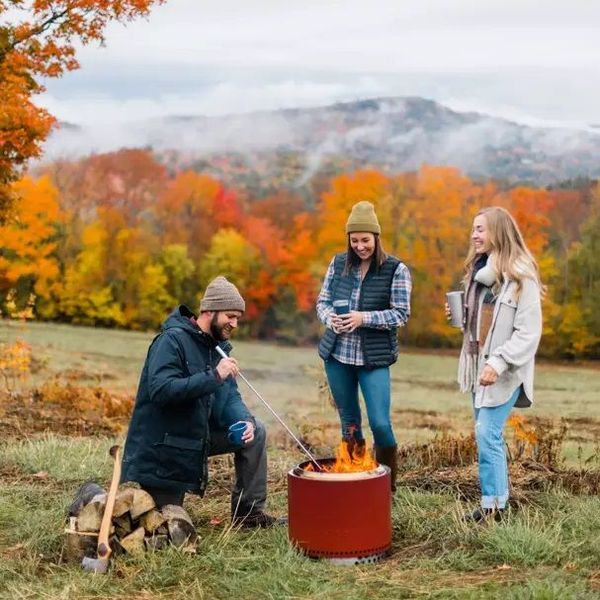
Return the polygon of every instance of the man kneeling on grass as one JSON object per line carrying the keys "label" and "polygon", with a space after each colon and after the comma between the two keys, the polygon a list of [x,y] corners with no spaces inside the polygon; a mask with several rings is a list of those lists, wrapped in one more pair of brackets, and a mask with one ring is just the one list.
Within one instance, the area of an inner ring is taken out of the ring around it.
{"label": "man kneeling on grass", "polygon": [[[228,355],[232,347],[228,340],[245,310],[245,302],[237,288],[224,277],[217,277],[208,286],[200,306],[200,316],[196,317],[184,304],[176,308],[164,323],[161,332],[151,343],[142,372],[135,404],[124,449],[122,481],[134,481],[151,494],[159,509],[166,504],[182,505],[186,491],[203,496],[208,478],[208,456],[233,452],[236,478],[231,500],[232,522],[243,527],[269,527],[276,523],[276,519],[263,511],[266,500],[267,476],[266,435],[264,425],[253,417],[241,398],[235,379],[240,369],[234,358],[222,358],[216,350],[218,344]],[[238,445],[228,439],[228,427],[240,421],[246,425]]]}

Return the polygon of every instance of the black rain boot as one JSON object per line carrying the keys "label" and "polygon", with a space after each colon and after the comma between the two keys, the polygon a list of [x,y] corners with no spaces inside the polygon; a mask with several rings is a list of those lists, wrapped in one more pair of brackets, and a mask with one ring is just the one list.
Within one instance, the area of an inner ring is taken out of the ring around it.
{"label": "black rain boot", "polygon": [[397,462],[397,445],[386,447],[375,447],[375,458],[378,463],[389,467],[391,471],[391,492],[396,492]]}
{"label": "black rain boot", "polygon": [[493,520],[500,523],[505,517],[505,509],[501,508],[494,509],[488,508],[479,508],[473,512],[465,515],[464,520],[471,523],[484,524]]}

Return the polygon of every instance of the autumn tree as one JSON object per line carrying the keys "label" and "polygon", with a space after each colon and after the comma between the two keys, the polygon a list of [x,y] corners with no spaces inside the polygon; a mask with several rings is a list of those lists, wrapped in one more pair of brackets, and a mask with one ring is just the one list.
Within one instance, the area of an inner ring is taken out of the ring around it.
{"label": "autumn tree", "polygon": [[299,195],[283,190],[265,198],[252,202],[249,208],[250,215],[266,219],[283,231],[288,231],[293,227],[295,217],[304,211],[304,201]]}
{"label": "autumn tree", "polygon": [[[236,285],[246,300],[246,315],[250,321],[258,315],[259,309],[248,296],[248,292],[253,288],[261,284],[258,277],[260,270],[260,254],[254,245],[238,232],[232,229],[221,229],[213,236],[210,247],[206,254],[201,266],[200,272],[203,289],[215,276],[224,275]],[[256,324],[249,322],[250,327]]]}
{"label": "autumn tree", "polygon": [[0,312],[8,313],[6,303],[9,298],[16,309],[21,309],[29,303],[35,303],[38,295],[44,296],[48,291],[49,286],[59,275],[58,263],[55,256],[58,228],[63,218],[58,201],[58,193],[48,177],[44,177],[36,181],[27,177],[13,184],[17,201],[10,216],[0,228]]}
{"label": "autumn tree", "polygon": [[377,209],[379,202],[386,192],[388,180],[384,174],[373,170],[367,170],[339,176],[332,180],[330,189],[322,195],[317,211],[319,228],[316,241],[320,251],[323,265],[326,266],[328,262],[335,253],[344,251],[347,245],[345,230],[345,224],[351,209],[355,203],[364,200],[371,201]]}
{"label": "autumn tree", "polygon": [[126,326],[125,317],[116,297],[114,288],[107,275],[107,266],[112,240],[105,224],[101,219],[84,227],[82,238],[82,247],[76,258],[65,266],[62,278],[51,286],[50,291],[40,309],[42,318],[66,320],[76,324],[114,326]]}
{"label": "autumn tree", "polygon": [[177,303],[182,303],[191,306],[195,306],[198,301],[197,293],[199,287],[194,280],[194,275],[196,271],[193,261],[189,258],[188,251],[188,247],[184,244],[170,244],[162,248],[159,258],[159,263],[162,267],[167,279],[166,290]]}
{"label": "autumn tree", "polygon": [[158,198],[153,210],[155,215],[156,227],[160,241],[165,245],[176,244],[184,244],[188,249],[189,256],[197,266],[202,257],[209,247],[213,235],[217,229],[215,218],[215,205],[222,189],[222,184],[212,176],[201,175],[191,171],[185,171],[177,174],[174,179],[169,182]]}
{"label": "autumn tree", "polygon": [[116,209],[123,215],[128,226],[136,225],[147,216],[147,212],[167,185],[167,175],[166,168],[156,160],[150,151],[143,149],[123,149],[113,152],[93,155],[81,161],[81,167],[85,173],[78,193],[78,205],[94,214],[93,209]]}
{"label": "autumn tree", "polygon": [[594,191],[588,217],[582,224],[580,230],[580,239],[572,244],[568,257],[569,284],[565,292],[563,301],[553,315],[551,333],[548,337],[553,344],[555,351],[573,357],[582,356],[598,357],[600,353],[600,312],[598,308],[598,298],[600,294],[600,183]]}
{"label": "autumn tree", "polygon": [[75,44],[103,43],[106,25],[112,21],[127,22],[137,17],[147,15],[152,5],[159,4],[164,0],[0,0],[0,101],[2,105],[0,113],[0,219],[4,218],[14,198],[14,190],[9,184],[17,179],[30,158],[39,157],[42,151],[41,145],[48,135],[55,120],[47,111],[35,105],[32,98],[45,90],[41,78],[55,78],[79,67],[76,57]]}

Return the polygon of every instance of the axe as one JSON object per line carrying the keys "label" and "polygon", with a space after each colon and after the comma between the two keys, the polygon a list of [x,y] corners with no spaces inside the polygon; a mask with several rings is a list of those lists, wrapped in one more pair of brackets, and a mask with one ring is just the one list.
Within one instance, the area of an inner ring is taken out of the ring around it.
{"label": "axe", "polygon": [[82,567],[85,571],[97,573],[107,573],[110,556],[112,552],[109,542],[109,537],[115,500],[119,484],[121,473],[121,464],[120,447],[117,445],[110,447],[110,454],[114,460],[112,479],[109,490],[98,536],[97,558],[84,557],[82,561]]}

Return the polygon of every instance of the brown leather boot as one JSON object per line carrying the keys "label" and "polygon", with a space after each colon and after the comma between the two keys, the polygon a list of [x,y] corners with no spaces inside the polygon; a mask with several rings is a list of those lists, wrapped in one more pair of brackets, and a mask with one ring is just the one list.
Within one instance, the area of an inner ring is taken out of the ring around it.
{"label": "brown leather boot", "polygon": [[396,492],[397,463],[397,445],[386,447],[375,447],[375,458],[378,463],[389,467],[391,471],[391,488],[392,492]]}

